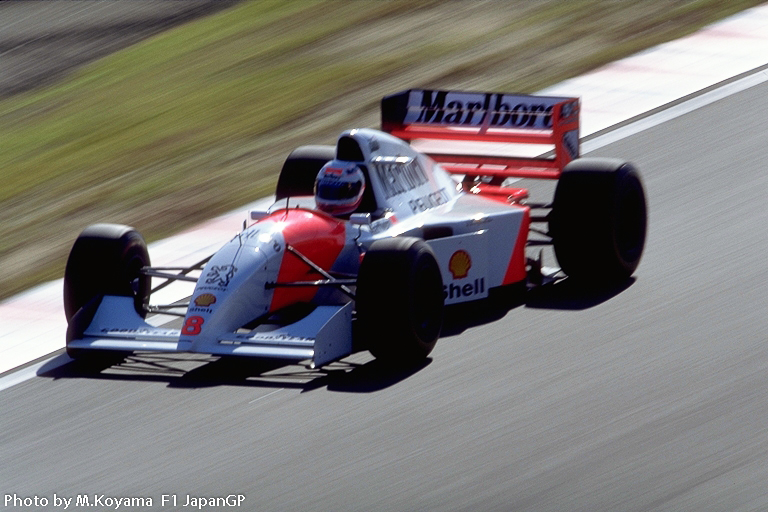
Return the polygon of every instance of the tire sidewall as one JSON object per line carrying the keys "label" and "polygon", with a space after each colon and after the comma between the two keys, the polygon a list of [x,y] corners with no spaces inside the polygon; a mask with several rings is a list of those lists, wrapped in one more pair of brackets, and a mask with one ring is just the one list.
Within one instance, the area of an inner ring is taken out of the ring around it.
{"label": "tire sidewall", "polygon": [[67,262],[64,280],[64,300],[65,312],[68,322],[84,306],[96,298],[105,295],[129,296],[134,298],[136,310],[143,318],[146,314],[145,309],[149,297],[151,282],[149,277],[141,275],[140,268],[150,265],[149,254],[143,237],[131,227],[113,224],[99,224],[87,227],[74,243]]}
{"label": "tire sidewall", "polygon": [[627,277],[635,271],[639,264],[644,248],[647,231],[647,205],[645,199],[644,189],[640,175],[633,165],[626,163],[616,171],[614,183],[613,202],[613,213],[610,217],[614,250],[616,254],[616,260],[620,265]]}

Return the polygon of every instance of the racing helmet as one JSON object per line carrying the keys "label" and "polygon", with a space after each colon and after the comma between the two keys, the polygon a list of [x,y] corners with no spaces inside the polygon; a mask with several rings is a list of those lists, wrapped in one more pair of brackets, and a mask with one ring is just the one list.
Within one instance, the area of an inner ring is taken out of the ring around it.
{"label": "racing helmet", "polygon": [[363,171],[357,163],[332,160],[324,165],[318,173],[315,183],[315,196],[317,208],[332,215],[343,215],[351,213],[361,204],[366,185]]}

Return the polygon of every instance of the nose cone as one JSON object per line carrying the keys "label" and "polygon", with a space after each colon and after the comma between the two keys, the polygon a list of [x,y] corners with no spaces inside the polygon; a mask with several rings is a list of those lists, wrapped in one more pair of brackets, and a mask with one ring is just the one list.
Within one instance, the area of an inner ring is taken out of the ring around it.
{"label": "nose cone", "polygon": [[235,237],[214,255],[203,270],[191,300],[182,329],[179,348],[183,350],[206,352],[210,344],[217,344],[220,337],[233,332],[254,320],[294,304],[311,302],[318,292],[318,286],[281,287],[279,283],[294,283],[298,281],[312,281],[324,278],[301,257],[305,257],[328,272],[345,246],[346,232],[344,223],[332,217],[307,210],[294,209],[279,211],[255,224]]}
{"label": "nose cone", "polygon": [[[309,210],[295,209],[282,211],[274,216],[281,219],[283,239],[293,250],[285,252],[277,279],[277,283],[289,283],[299,281],[312,281],[325,278],[304,261],[299,254],[326,271],[330,271],[345,246],[346,240],[346,230],[344,222],[330,216]],[[275,291],[270,308],[271,311],[276,311],[290,305],[303,302],[311,302],[318,292],[318,287],[278,287]]]}
{"label": "nose cone", "polygon": [[281,232],[268,224],[260,224],[251,227],[235,237],[214,255],[203,270],[193,294],[181,332],[180,343],[188,344],[179,348],[196,351],[204,351],[204,345],[218,342],[218,337],[226,333],[230,333],[268,312],[272,301],[273,289],[266,287],[266,283],[276,281],[285,246]]}

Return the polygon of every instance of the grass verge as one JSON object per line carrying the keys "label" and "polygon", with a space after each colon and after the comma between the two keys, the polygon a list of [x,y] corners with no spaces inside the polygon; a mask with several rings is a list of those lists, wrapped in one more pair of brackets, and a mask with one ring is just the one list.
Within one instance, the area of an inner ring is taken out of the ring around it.
{"label": "grass verge", "polygon": [[150,242],[272,192],[282,160],[292,148],[302,144],[332,143],[337,133],[346,128],[377,125],[379,99],[385,94],[406,88],[425,86],[531,92],[648,47],[688,34],[707,24],[762,1],[758,0],[638,0],[632,3],[609,0],[474,2],[413,0],[377,1],[268,0],[243,3],[220,13],[171,30],[84,67],[53,86],[0,101],[0,165],[4,175],[0,193],[0,299],[63,274],[67,253],[78,232],[89,223],[108,221],[135,225]]}

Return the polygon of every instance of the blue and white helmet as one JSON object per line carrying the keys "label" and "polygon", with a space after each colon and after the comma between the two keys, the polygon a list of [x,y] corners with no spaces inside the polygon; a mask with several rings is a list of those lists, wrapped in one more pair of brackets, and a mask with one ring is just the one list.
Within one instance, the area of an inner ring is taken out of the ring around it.
{"label": "blue and white helmet", "polygon": [[351,213],[361,204],[366,185],[363,171],[357,163],[333,160],[323,166],[317,176],[315,184],[315,196],[317,208],[332,215],[343,215]]}

